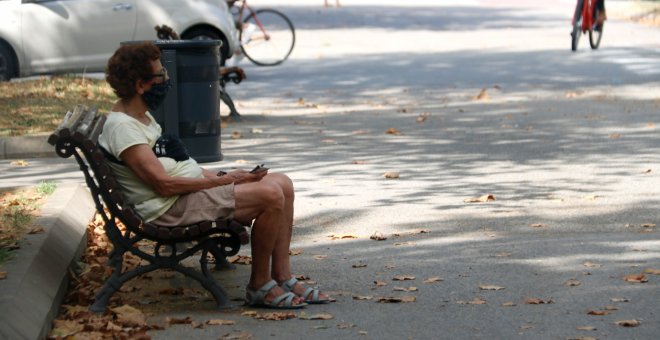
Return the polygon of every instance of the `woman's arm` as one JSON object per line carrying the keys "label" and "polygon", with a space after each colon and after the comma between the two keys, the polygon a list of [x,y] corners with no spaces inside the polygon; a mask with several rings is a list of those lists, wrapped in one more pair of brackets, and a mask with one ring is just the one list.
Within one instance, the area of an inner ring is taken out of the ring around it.
{"label": "woman's arm", "polygon": [[200,178],[177,177],[168,175],[164,168],[147,144],[140,144],[129,147],[121,153],[121,158],[143,183],[152,188],[159,194],[166,197],[194,192],[232,183],[241,183],[258,181],[264,176],[259,174],[251,174],[246,171],[233,171],[223,176],[207,176],[208,170],[203,170],[204,177]]}

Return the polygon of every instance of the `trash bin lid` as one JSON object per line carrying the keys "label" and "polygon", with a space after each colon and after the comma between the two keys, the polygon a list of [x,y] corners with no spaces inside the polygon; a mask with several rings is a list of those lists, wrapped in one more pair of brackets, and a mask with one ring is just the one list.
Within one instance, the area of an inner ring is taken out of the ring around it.
{"label": "trash bin lid", "polygon": [[[190,49],[201,48],[205,49],[223,45],[221,40],[153,40],[152,42],[156,44],[159,48],[164,49]],[[146,41],[125,41],[120,43],[121,45],[141,43]]]}

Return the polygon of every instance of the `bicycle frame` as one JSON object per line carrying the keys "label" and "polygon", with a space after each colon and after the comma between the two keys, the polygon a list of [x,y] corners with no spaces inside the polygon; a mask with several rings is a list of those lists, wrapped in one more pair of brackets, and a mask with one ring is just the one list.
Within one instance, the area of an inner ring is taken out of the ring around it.
{"label": "bicycle frame", "polygon": [[233,3],[240,1],[240,6],[238,11],[238,15],[236,21],[237,27],[242,31],[243,28],[242,25],[244,18],[244,14],[247,10],[248,14],[245,18],[251,15],[254,19],[258,27],[264,35],[264,40],[270,40],[270,35],[266,31],[264,27],[258,18],[254,10],[248,5],[246,0],[238,0]]}
{"label": "bicycle frame", "polygon": [[[594,22],[594,18],[593,16],[595,12],[596,0],[577,0],[582,2],[583,4],[581,12],[582,24],[582,33],[587,32],[593,26]],[[574,26],[576,17],[574,16],[572,23]]]}

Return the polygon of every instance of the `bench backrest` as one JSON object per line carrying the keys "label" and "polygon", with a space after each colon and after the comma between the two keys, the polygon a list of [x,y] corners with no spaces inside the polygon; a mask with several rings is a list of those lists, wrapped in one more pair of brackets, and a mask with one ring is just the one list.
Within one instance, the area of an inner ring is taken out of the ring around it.
{"label": "bench backrest", "polygon": [[117,218],[134,232],[140,232],[143,220],[127,202],[111,169],[105,156],[97,145],[98,138],[102,131],[107,116],[98,113],[96,109],[90,109],[79,104],[71,111],[67,112],[63,121],[57,129],[48,137],[48,142],[56,147],[56,152],[60,157],[67,158],[74,155],[85,176],[86,181],[96,204],[98,211],[106,221]]}

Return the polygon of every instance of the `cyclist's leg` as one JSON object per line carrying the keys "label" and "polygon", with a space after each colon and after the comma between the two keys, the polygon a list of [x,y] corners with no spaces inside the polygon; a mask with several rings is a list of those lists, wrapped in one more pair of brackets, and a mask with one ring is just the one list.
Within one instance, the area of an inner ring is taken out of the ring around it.
{"label": "cyclist's leg", "polygon": [[596,3],[596,11],[597,15],[596,19],[599,25],[603,23],[607,18],[605,8],[605,0],[597,0]]}

